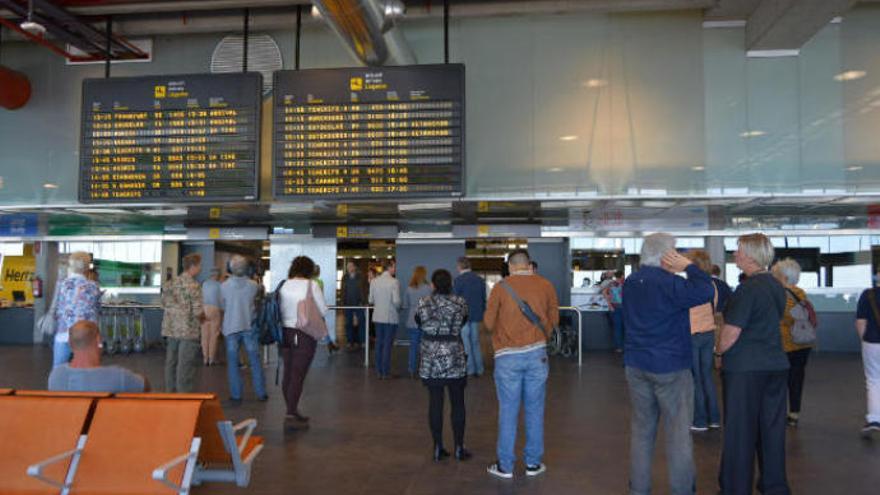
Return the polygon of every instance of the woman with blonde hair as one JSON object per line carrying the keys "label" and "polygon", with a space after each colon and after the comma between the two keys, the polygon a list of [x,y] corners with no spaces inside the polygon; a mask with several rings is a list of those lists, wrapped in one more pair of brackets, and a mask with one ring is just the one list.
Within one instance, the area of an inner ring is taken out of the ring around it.
{"label": "woman with blonde hair", "polygon": [[406,290],[404,302],[404,307],[407,308],[407,319],[406,323],[410,339],[408,366],[409,376],[416,379],[419,366],[419,356],[421,335],[421,331],[417,323],[415,318],[421,298],[431,295],[432,291],[431,285],[427,281],[427,269],[420,265],[415,267],[410,281]]}
{"label": "woman with blonde hair", "polygon": [[794,260],[790,258],[786,258],[774,264],[771,271],[786,289],[786,306],[780,325],[783,349],[786,353],[790,364],[788,379],[788,387],[789,409],[787,420],[789,426],[796,427],[798,423],[805,376],[805,369],[813,344],[796,344],[792,336],[792,331],[795,321],[791,313],[792,309],[808,299],[802,288],[797,287],[801,271],[800,265]]}
{"label": "woman with blonde hair", "polygon": [[[720,428],[720,413],[718,404],[716,387],[713,375],[714,360],[713,355],[715,344],[715,314],[718,303],[719,290],[714,279],[712,280],[714,294],[712,299],[699,306],[691,307],[690,312],[691,336],[693,351],[692,372],[694,380],[694,412],[691,430],[695,432],[704,432],[711,428]],[[711,259],[705,250],[691,250],[685,255],[704,273],[711,275],[712,265]]]}
{"label": "woman with blonde hair", "polygon": [[783,349],[779,331],[786,304],[786,292],[782,284],[767,271],[774,257],[774,249],[768,237],[761,233],[740,236],[735,257],[736,265],[748,276],[731,297],[724,312],[725,325],[722,330],[718,350],[722,357],[724,406],[724,439],[720,473],[721,492],[728,495],[753,494],[755,459],[757,453],[761,475],[758,485],[759,492],[767,494],[790,494],[786,473],[785,437],[786,393],[789,363]]}

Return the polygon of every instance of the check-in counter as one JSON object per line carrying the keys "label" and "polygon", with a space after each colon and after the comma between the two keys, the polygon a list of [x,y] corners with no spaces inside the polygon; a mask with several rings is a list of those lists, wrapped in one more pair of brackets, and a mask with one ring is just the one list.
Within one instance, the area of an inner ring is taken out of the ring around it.
{"label": "check-in counter", "polygon": [[10,307],[0,308],[0,345],[33,344],[34,328],[34,307],[26,306],[21,307]]}
{"label": "check-in counter", "polygon": [[611,323],[609,319],[607,303],[597,287],[588,288],[573,288],[571,292],[571,303],[581,311],[581,315],[583,327],[583,350],[610,350],[614,348]]}
{"label": "check-in counter", "polygon": [[861,352],[861,346],[854,325],[858,300],[864,288],[828,288],[822,288],[806,289],[807,296],[815,308],[819,322],[817,333],[818,344],[816,349],[820,352]]}

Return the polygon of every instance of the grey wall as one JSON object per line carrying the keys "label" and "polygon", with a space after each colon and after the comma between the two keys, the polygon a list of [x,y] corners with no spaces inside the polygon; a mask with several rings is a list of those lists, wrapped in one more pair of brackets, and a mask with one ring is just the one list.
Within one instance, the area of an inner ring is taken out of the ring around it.
{"label": "grey wall", "polygon": [[556,239],[528,239],[528,251],[531,259],[538,263],[538,270],[539,274],[550,281],[555,286],[560,306],[570,306],[571,299],[570,295],[572,282],[571,277],[571,265],[569,244],[567,239],[560,238]]}
{"label": "grey wall", "polygon": [[[836,194],[842,191],[880,191],[880,149],[871,137],[880,133],[880,115],[874,90],[880,77],[880,58],[876,54],[880,8],[865,5],[848,12],[841,24],[828,25],[794,57],[752,59],[744,56],[744,28],[704,29],[700,13],[580,14],[453,19],[450,34],[451,61],[466,64],[467,116],[467,193],[472,198],[536,198],[623,194],[763,194],[771,192],[800,192]],[[2,48],[3,64],[27,74],[33,83],[33,100],[21,111],[0,110],[0,204],[60,204],[76,202],[81,79],[102,76],[102,66],[67,66],[61,58],[34,44],[5,43]],[[153,62],[113,65],[115,76],[205,72],[220,35],[156,36]],[[334,67],[355,65],[331,31],[315,24],[303,30],[302,68]],[[442,61],[442,24],[436,19],[403,22],[403,29],[421,64]],[[271,33],[280,45],[286,68],[292,67],[293,29]],[[853,68],[867,72],[861,80],[835,81],[834,75]],[[761,136],[743,137],[746,131],[761,131]],[[43,189],[46,182],[57,184],[59,189]]]}

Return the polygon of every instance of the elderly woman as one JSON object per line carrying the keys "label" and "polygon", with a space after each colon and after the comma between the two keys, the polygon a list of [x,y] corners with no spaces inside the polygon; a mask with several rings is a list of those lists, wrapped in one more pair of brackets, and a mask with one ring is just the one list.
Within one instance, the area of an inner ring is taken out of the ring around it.
{"label": "elderly woman", "polygon": [[795,322],[791,314],[791,310],[802,301],[807,299],[806,293],[797,286],[801,271],[799,264],[791,258],[786,258],[773,265],[771,272],[786,289],[786,305],[784,314],[780,324],[783,348],[787,355],[790,366],[788,377],[788,387],[789,409],[787,420],[788,425],[796,427],[799,419],[805,374],[805,369],[813,344],[800,345],[795,343],[792,336],[792,328]]}
{"label": "elderly woman", "polygon": [[[710,428],[714,429],[720,427],[720,416],[713,370],[714,366],[713,352],[715,345],[715,313],[718,306],[719,290],[716,279],[712,278],[713,296],[703,304],[690,308],[689,312],[691,339],[693,350],[692,372],[694,380],[694,415],[691,430],[695,432],[705,432]],[[711,275],[712,266],[711,259],[705,250],[691,250],[685,255],[704,273]]]}
{"label": "elderly woman", "polygon": [[448,389],[451,403],[451,416],[455,446],[454,455],[459,460],[467,460],[472,456],[464,447],[465,415],[464,392],[467,378],[466,359],[461,333],[462,328],[467,319],[467,304],[463,298],[452,294],[452,278],[449,272],[441,269],[434,272],[432,276],[433,294],[422,298],[419,302],[415,318],[422,331],[421,344],[421,357],[419,373],[429,392],[429,424],[434,443],[433,457],[436,462],[450,456],[443,446],[442,426],[443,428],[444,388]]}
{"label": "elderly woman", "polygon": [[762,234],[751,234],[739,237],[735,259],[736,265],[748,276],[731,297],[724,312],[725,325],[722,330],[718,352],[723,356],[723,380],[725,432],[720,474],[721,491],[726,495],[743,495],[753,493],[755,455],[758,454],[761,475],[758,489],[762,494],[789,495],[785,464],[785,431],[786,391],[789,363],[783,350],[779,330],[786,306],[786,292],[784,286],[766,270],[774,257],[774,250],[769,238]]}
{"label": "elderly woman", "polygon": [[71,359],[71,349],[69,343],[69,329],[77,322],[82,320],[91,321],[97,323],[100,309],[100,290],[97,283],[88,279],[85,274],[90,270],[91,260],[91,254],[84,252],[74,252],[69,255],[68,262],[68,277],[59,283],[57,290],[54,308],[55,332],[53,351],[53,367],[66,363]]}

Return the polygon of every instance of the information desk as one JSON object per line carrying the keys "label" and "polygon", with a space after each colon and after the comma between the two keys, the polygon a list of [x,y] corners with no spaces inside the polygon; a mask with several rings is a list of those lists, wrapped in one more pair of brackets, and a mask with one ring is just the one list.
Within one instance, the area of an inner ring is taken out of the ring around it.
{"label": "information desk", "polygon": [[156,76],[129,78],[91,79],[83,81],[83,95],[79,195],[80,201],[89,203],[212,201],[257,200],[259,179],[259,136],[262,78],[257,72],[232,74]]}
{"label": "information desk", "polygon": [[464,171],[464,66],[459,64],[287,71],[275,72],[273,190],[278,199],[452,197],[462,195]]}
{"label": "information desk", "polygon": [[34,311],[33,307],[10,307],[8,308],[0,308],[0,345],[13,344],[34,344]]}

